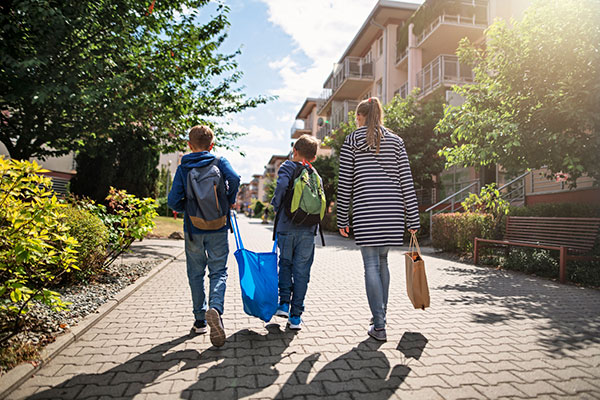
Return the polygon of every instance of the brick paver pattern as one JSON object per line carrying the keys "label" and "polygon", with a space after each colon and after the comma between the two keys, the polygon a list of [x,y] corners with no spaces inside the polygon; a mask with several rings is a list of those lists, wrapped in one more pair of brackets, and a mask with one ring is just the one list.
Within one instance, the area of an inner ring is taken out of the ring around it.
{"label": "brick paver pattern", "polygon": [[[233,254],[235,243],[230,234],[229,278],[223,319],[228,337],[223,348],[211,347],[208,335],[189,335],[193,319],[184,258],[179,258],[158,274],[9,396],[9,398],[112,399],[180,398],[189,399],[288,398],[311,399],[498,399],[503,398],[600,399],[600,292],[515,273],[444,260],[431,254],[425,256],[431,295],[431,307],[425,311],[412,309],[405,292],[403,248],[390,252],[391,286],[388,313],[388,342],[375,342],[366,335],[370,316],[365,291],[361,255],[354,242],[329,234],[326,247],[317,246],[306,302],[304,329],[297,334],[285,329],[285,320],[275,317],[269,325],[243,313],[237,268]],[[247,248],[257,251],[270,251],[271,227],[241,217],[240,228]]]}

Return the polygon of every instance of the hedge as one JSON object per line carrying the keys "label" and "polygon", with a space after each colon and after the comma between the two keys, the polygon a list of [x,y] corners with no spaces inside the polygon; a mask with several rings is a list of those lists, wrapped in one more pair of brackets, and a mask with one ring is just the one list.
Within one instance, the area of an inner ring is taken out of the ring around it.
{"label": "hedge", "polygon": [[492,214],[472,213],[467,212],[465,213],[445,213],[434,215],[432,221],[432,247],[449,252],[468,253],[473,251],[474,237],[488,238],[492,238],[493,234],[494,220]]}

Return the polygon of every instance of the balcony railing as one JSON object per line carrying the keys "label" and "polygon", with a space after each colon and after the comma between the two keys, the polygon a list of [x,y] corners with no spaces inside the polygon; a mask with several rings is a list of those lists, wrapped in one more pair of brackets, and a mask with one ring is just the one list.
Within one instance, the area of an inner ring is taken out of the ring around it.
{"label": "balcony railing", "polygon": [[[475,1],[474,10],[471,15],[462,15],[442,14],[435,19],[417,36],[416,40],[417,46],[421,45],[433,31],[443,24],[457,25],[483,29],[487,28],[488,24],[487,11],[487,1],[481,1]],[[471,4],[471,1],[466,2]]]}
{"label": "balcony railing", "polygon": [[329,79],[324,84],[325,89],[321,96],[322,104],[326,103],[330,96],[348,79],[374,79],[373,63],[370,61],[367,62],[364,58],[356,57],[346,57],[342,63],[337,64]]}
{"label": "balcony railing", "polygon": [[435,59],[424,67],[417,75],[417,85],[421,90],[420,96],[424,96],[430,93],[434,90],[443,85],[463,84],[473,82],[474,76],[472,70],[468,65],[460,64],[457,56],[449,55],[440,55]]}
{"label": "balcony railing", "polygon": [[409,46],[405,47],[403,51],[397,51],[396,64],[399,64],[405,60],[408,56],[408,47]]}
{"label": "balcony railing", "polygon": [[331,130],[331,125],[328,123],[326,123],[320,127],[317,132],[317,139],[321,141],[323,141],[325,137],[330,136]]}
{"label": "balcony railing", "polygon": [[408,94],[408,82],[407,82],[402,85],[401,85],[399,89],[398,89],[394,92],[394,96],[399,96],[404,99],[407,98]]}
{"label": "balcony railing", "polygon": [[347,101],[333,101],[332,104],[331,124],[331,128],[334,129],[338,128],[340,124],[344,122],[348,122],[348,113],[355,110],[359,103],[358,101],[345,100]]}

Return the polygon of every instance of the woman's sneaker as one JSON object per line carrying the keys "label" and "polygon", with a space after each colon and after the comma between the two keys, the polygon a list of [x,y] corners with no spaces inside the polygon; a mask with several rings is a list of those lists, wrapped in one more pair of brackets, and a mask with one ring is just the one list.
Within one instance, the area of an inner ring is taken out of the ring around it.
{"label": "woman's sneaker", "polygon": [[375,329],[374,325],[371,325],[368,330],[368,335],[379,341],[386,341],[387,337],[385,329],[377,330]]}
{"label": "woman's sneaker", "polygon": [[289,303],[281,303],[277,308],[275,315],[281,317],[288,318],[289,316]]}
{"label": "woman's sneaker", "polygon": [[206,313],[206,317],[208,324],[210,328],[210,339],[212,344],[216,347],[220,347],[224,345],[226,338],[224,328],[221,317],[218,311],[214,308],[210,308]]}
{"label": "woman's sneaker", "polygon": [[207,331],[207,325],[206,320],[195,320],[194,324],[191,330],[193,332],[191,333],[200,334],[205,334]]}
{"label": "woman's sneaker", "polygon": [[289,317],[287,325],[288,325],[289,329],[294,330],[301,330],[301,327],[302,321],[300,316],[293,316]]}

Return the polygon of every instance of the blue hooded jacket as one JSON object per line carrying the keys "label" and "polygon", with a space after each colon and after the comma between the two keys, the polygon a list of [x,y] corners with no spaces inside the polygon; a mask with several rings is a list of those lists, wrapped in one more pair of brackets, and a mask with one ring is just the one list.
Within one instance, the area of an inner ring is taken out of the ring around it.
{"label": "blue hooded jacket", "polygon": [[[203,167],[209,164],[214,160],[216,156],[208,151],[189,153],[182,157],[181,164],[178,166],[168,198],[168,206],[176,212],[185,212],[187,175],[192,168]],[[225,158],[221,157],[220,161],[217,165],[223,174],[227,191],[227,196],[229,204],[234,204],[237,194],[240,182],[240,177],[233,169],[230,164]],[[208,231],[199,229],[192,225],[189,217],[185,214],[184,221],[184,232],[189,232],[193,234],[211,233],[225,230],[231,226],[228,212],[227,221],[227,226],[215,231]]]}

